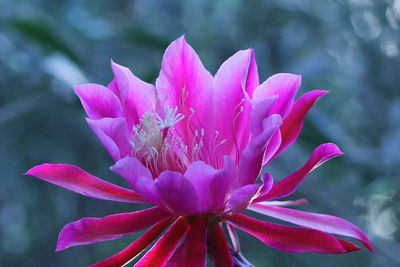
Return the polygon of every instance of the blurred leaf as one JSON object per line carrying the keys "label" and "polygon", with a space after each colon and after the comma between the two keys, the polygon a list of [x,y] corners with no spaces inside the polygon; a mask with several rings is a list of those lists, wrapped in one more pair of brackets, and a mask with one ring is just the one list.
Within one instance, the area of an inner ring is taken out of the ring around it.
{"label": "blurred leaf", "polygon": [[74,53],[66,44],[66,43],[56,30],[47,23],[41,21],[24,18],[22,19],[17,18],[11,21],[12,28],[14,28],[25,37],[35,42],[43,49],[51,52],[58,51],[62,52],[72,59],[74,61],[78,63],[79,61],[78,57]]}

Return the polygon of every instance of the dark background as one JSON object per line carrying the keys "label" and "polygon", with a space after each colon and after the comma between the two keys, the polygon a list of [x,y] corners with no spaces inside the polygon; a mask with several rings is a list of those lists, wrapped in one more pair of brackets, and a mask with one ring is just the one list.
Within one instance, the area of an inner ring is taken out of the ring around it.
{"label": "dark background", "polygon": [[252,237],[241,233],[243,254],[257,266],[384,266],[400,266],[399,194],[400,134],[400,70],[399,51],[400,1],[346,0],[319,1],[311,0],[242,1],[236,0],[142,1],[64,1],[38,0],[34,1],[2,0],[0,7],[0,266],[79,266],[90,264],[114,254],[134,240],[137,235],[110,242],[71,248],[59,253],[54,252],[59,230],[66,224],[85,216],[102,217],[109,214],[137,210],[141,206],[91,199],[21,174],[33,166],[44,162],[74,164],[95,175],[124,186],[123,180],[107,170],[112,160],[85,122],[83,109],[72,89],[72,85],[88,82],[107,84],[112,78],[110,59],[128,67],[140,78],[153,84],[158,74],[163,53],[169,43],[183,34],[198,53],[208,70],[214,73],[223,61],[239,49],[254,48],[261,82],[276,72],[290,72],[303,75],[302,93],[314,89],[328,89],[332,92],[324,97],[309,114],[298,142],[267,167],[277,181],[304,164],[315,147],[323,142],[334,142],[345,152],[344,156],[330,161],[309,175],[292,198],[306,197],[311,205],[299,209],[330,214],[352,221],[367,233],[377,251],[373,254],[366,250],[344,255],[290,254],[274,250]]}

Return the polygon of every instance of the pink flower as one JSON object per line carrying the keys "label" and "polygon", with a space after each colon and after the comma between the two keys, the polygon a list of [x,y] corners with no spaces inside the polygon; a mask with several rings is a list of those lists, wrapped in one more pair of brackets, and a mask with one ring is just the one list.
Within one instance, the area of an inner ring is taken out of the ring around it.
{"label": "pink flower", "polygon": [[[294,101],[295,96],[301,82],[301,76],[290,74],[276,74],[260,85],[253,50],[239,51],[222,64],[214,78],[203,66],[195,51],[181,37],[168,47],[163,57],[161,71],[155,86],[144,82],[133,75],[127,68],[111,62],[114,78],[107,88],[93,83],[77,86],[75,90],[88,116],[87,122],[116,162],[110,169],[127,180],[132,190],[119,187],[95,177],[74,166],[59,164],[45,164],[32,168],[27,174],[87,196],[107,200],[137,203],[152,203],[155,207],[130,213],[112,215],[102,218],[85,218],[67,225],[61,231],[57,246],[57,251],[76,245],[89,244],[119,238],[151,226],[142,236],[121,252],[94,266],[119,266],[129,261],[144,249],[164,231],[168,229],[139,261],[136,266],[206,266],[207,241],[216,266],[233,266],[233,257],[221,226],[226,223],[234,245],[233,251],[239,251],[239,245],[234,228],[239,229],[253,235],[271,247],[288,252],[343,253],[361,249],[354,245],[329,234],[352,237],[360,241],[369,249],[373,249],[366,235],[354,225],[342,219],[328,215],[292,210],[283,206],[304,204],[306,200],[284,201],[276,200],[290,195],[311,171],[326,161],[342,154],[336,145],[329,143],[318,146],[303,167],[275,184],[271,175],[267,173],[261,174],[261,183],[255,183],[264,167],[296,140],[302,127],[305,116],[313,104],[328,91],[310,91]],[[239,214],[247,209],[303,227],[290,227],[258,220]]]}

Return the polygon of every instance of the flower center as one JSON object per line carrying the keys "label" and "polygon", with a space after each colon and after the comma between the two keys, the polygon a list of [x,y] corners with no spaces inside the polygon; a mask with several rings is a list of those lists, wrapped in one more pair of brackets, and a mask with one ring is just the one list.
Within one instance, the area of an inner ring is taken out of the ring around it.
{"label": "flower center", "polygon": [[143,114],[139,124],[135,125],[132,130],[132,137],[130,142],[132,146],[133,156],[139,159],[152,173],[153,177],[157,177],[163,170],[171,170],[180,172],[184,172],[188,163],[187,152],[187,147],[179,136],[173,135],[170,130],[174,129],[174,125],[184,119],[184,115],[177,113],[177,106],[173,110],[167,106],[165,110],[165,117],[163,120],[159,114],[148,112]]}

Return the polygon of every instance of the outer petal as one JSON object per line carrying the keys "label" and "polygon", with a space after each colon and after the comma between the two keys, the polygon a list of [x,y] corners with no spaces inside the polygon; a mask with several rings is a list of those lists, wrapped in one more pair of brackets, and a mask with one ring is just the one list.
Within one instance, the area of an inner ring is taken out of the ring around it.
{"label": "outer petal", "polygon": [[153,112],[155,108],[156,98],[156,91],[154,86],[139,79],[127,68],[117,64],[111,61],[112,71],[113,69],[115,83],[116,87],[116,94],[120,99],[121,103],[123,107],[123,114],[127,121],[130,130],[134,124],[138,124],[141,117],[145,112]]}
{"label": "outer petal", "polygon": [[167,209],[176,214],[186,215],[190,215],[194,214],[198,212],[198,197],[195,189],[192,183],[184,176],[179,173],[170,171],[164,171],[155,181],[154,183],[158,190],[163,200],[164,205],[166,205]]}
{"label": "outer petal", "polygon": [[30,175],[62,187],[80,194],[91,197],[101,199],[116,201],[138,203],[146,203],[148,202],[133,191],[114,185],[89,174],[77,167],[71,165],[59,164],[44,164],[31,168],[25,175]]}
{"label": "outer petal", "polygon": [[265,98],[270,96],[277,95],[278,99],[271,111],[270,114],[280,114],[282,118],[285,118],[288,114],[292,107],[295,96],[301,84],[301,76],[292,74],[285,73],[281,73],[272,76],[255,89],[253,99]]}
{"label": "outer petal", "polygon": [[189,230],[183,242],[174,254],[166,266],[171,267],[189,266],[192,267],[206,267],[206,256],[207,249],[206,242],[206,233],[208,218],[206,217],[196,217],[190,224]]}
{"label": "outer petal", "polygon": [[242,151],[248,143],[249,139],[250,120],[249,120],[251,108],[249,95],[251,95],[254,89],[258,84],[258,77],[256,64],[254,58],[254,53],[251,49],[239,51],[224,62],[216,73],[214,80],[214,90],[213,103],[214,111],[215,129],[219,131],[221,135],[221,139],[227,139],[226,143],[220,148],[223,155],[230,155],[237,160]]}
{"label": "outer petal", "polygon": [[[196,53],[190,45],[186,43],[184,35],[169,45],[164,54],[160,74],[156,82],[157,91],[158,91],[161,103],[164,103],[172,108],[178,107],[178,113],[184,114],[185,118],[180,122],[174,126],[184,140],[189,146],[187,151],[193,151],[191,146],[195,130],[199,130],[203,128],[207,134],[213,134],[214,132],[210,130],[209,121],[212,105],[211,101],[204,101],[204,99],[212,99],[213,90],[212,86],[213,76],[205,69]],[[205,139],[205,145],[208,146],[208,140]],[[191,117],[192,112],[191,109],[195,111]]]}
{"label": "outer petal", "polygon": [[257,204],[251,204],[248,209],[252,210],[265,215],[286,221],[302,226],[313,229],[318,230],[329,233],[347,236],[360,240],[369,250],[374,251],[367,236],[358,228],[354,225],[347,221],[340,218],[328,215],[299,211],[290,209],[265,205]]}
{"label": "outer petal", "polygon": [[137,267],[152,266],[157,266],[161,267],[165,265],[171,257],[177,247],[189,228],[189,223],[185,217],[180,217],[162,237],[155,244],[137,263],[135,266]]}
{"label": "outer petal", "polygon": [[194,162],[189,165],[184,175],[186,177],[191,181],[196,191],[199,198],[199,212],[208,212],[219,209],[224,206],[230,193],[236,185],[238,177],[238,171],[233,161],[228,157],[224,157],[225,162],[223,169],[217,170],[201,161]]}
{"label": "outer petal", "polygon": [[331,143],[327,143],[321,145],[315,149],[312,155],[305,165],[297,171],[275,184],[270,191],[266,194],[256,199],[256,202],[275,199],[284,197],[289,195],[294,192],[296,188],[304,179],[310,172],[328,160],[335,157],[343,154],[340,150],[335,144]]}
{"label": "outer petal", "polygon": [[282,207],[289,206],[301,206],[308,205],[308,200],[304,198],[299,199],[284,201],[268,201],[258,202],[257,204]]}
{"label": "outer petal", "polygon": [[171,224],[172,220],[171,218],[166,218],[156,224],[148,230],[136,240],[132,243],[126,248],[120,252],[102,261],[95,264],[88,266],[91,267],[109,267],[122,266],[127,263],[135,257],[141,252],[152,242]]}
{"label": "outer petal", "polygon": [[226,218],[230,224],[256,237],[266,244],[274,248],[288,252],[295,253],[307,252],[322,253],[345,253],[346,251],[338,240],[332,236],[331,236],[320,231],[295,227],[289,227],[261,221],[242,215],[238,214],[227,218]]}
{"label": "outer petal", "polygon": [[107,117],[116,118],[121,117],[122,113],[122,108],[119,100],[117,96],[111,91],[107,88],[103,86],[95,84],[86,84],[78,86],[74,88],[75,92],[79,97],[84,108],[87,114],[90,118],[95,120]]}
{"label": "outer petal", "polygon": [[212,254],[215,267],[233,267],[234,263],[232,257],[224,232],[220,224],[216,222],[208,224],[208,239]]}
{"label": "outer petal", "polygon": [[242,153],[239,165],[240,175],[240,181],[241,185],[245,185],[254,183],[258,176],[261,170],[263,160],[265,151],[268,145],[269,141],[275,132],[281,124],[281,119],[279,115],[272,115],[264,120],[263,131],[258,137],[251,141],[247,148]]}
{"label": "outer petal", "polygon": [[308,112],[317,100],[327,93],[328,91],[313,90],[301,96],[294,104],[292,109],[289,114],[284,120],[280,130],[282,137],[282,141],[279,148],[274,155],[270,160],[270,161],[276,157],[295,141],[300,133],[304,122],[305,117]]}
{"label": "outer petal", "polygon": [[95,120],[87,119],[87,122],[94,132],[99,139],[103,144],[110,154],[114,161],[117,161],[131,153],[131,146],[129,142],[129,137],[125,119],[119,118],[102,118],[104,119]]}
{"label": "outer petal", "polygon": [[85,218],[67,225],[61,230],[59,237],[56,252],[72,246],[88,244],[115,239],[125,236],[148,227],[165,218],[171,214],[157,207],[136,212],[112,215],[102,218]]}

